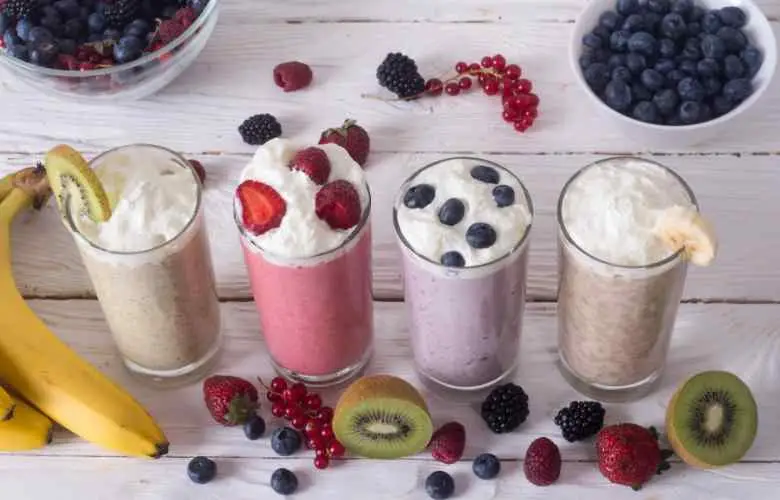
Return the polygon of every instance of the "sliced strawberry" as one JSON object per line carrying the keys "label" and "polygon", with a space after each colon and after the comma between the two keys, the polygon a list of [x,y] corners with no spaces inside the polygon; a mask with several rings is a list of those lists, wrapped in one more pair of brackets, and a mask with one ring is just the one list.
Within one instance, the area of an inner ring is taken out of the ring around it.
{"label": "sliced strawberry", "polygon": [[322,187],[318,192],[315,199],[315,211],[317,216],[328,224],[332,229],[348,229],[353,227],[359,223],[362,213],[360,199],[358,193],[352,184],[344,180],[337,180]]}
{"label": "sliced strawberry", "polygon": [[246,180],[237,187],[237,194],[242,206],[242,221],[245,228],[250,232],[256,235],[261,235],[270,230],[279,227],[286,212],[286,203],[279,193],[270,186],[261,182],[253,180]]}
{"label": "sliced strawberry", "polygon": [[326,183],[330,174],[331,168],[330,162],[328,156],[322,149],[315,147],[309,147],[297,152],[293,158],[289,166],[291,170],[296,170],[304,172],[315,184],[322,185]]}

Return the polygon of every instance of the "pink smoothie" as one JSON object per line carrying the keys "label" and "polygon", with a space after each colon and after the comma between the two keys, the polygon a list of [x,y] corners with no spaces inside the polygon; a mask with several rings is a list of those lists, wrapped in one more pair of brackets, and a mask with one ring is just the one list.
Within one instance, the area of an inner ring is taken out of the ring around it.
{"label": "pink smoothie", "polygon": [[302,375],[313,376],[331,375],[359,364],[367,357],[372,344],[373,328],[373,312],[371,270],[371,223],[367,221],[354,241],[313,262],[288,264],[266,259],[260,251],[242,238],[243,249],[255,302],[260,315],[262,331],[270,354],[277,365]]}

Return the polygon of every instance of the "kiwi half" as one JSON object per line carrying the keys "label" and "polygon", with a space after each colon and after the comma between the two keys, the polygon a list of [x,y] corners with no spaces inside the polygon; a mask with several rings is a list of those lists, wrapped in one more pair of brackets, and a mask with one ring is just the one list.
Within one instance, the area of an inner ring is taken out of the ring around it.
{"label": "kiwi half", "polygon": [[739,461],[752,446],[757,432],[757,405],[750,390],[744,382],[734,374],[723,371],[707,371],[694,376],[681,385],[672,397],[666,413],[666,430],[669,441],[676,454],[689,465],[701,468],[712,468],[726,465]]}
{"label": "kiwi half", "polygon": [[64,205],[67,200],[82,213],[86,215],[95,222],[102,222],[108,220],[112,214],[108,198],[104,189],[96,174],[89,167],[87,162],[79,152],[67,145],[57,145],[45,155],[44,166],[51,188],[61,212],[65,212]]}
{"label": "kiwi half", "polygon": [[333,431],[338,440],[352,453],[369,458],[388,459],[399,458],[415,454],[424,450],[432,437],[433,426],[426,403],[418,391],[407,382],[397,377],[386,375],[375,375],[361,378],[348,387],[338,401],[333,418]]}

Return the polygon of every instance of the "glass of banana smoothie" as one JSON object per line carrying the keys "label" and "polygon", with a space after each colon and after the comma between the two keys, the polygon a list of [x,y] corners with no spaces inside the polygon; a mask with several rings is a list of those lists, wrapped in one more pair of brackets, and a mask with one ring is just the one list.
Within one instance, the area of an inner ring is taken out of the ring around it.
{"label": "glass of banana smoothie", "polygon": [[662,165],[638,158],[621,157],[606,159],[585,167],[574,175],[563,188],[558,204],[559,244],[558,333],[561,372],[575,389],[593,398],[608,401],[625,401],[642,397],[652,390],[664,367],[687,271],[687,264],[707,265],[714,259],[716,248],[714,232],[700,214],[694,194],[681,177]]}
{"label": "glass of banana smoothie", "polygon": [[79,205],[66,199],[61,203],[65,224],[71,231],[125,365],[133,373],[156,385],[178,385],[195,380],[204,374],[216,357],[220,346],[220,312],[204,217],[202,186],[195,172],[186,160],[176,153],[158,146],[138,144],[116,148],[99,155],[90,162],[85,179],[91,178],[96,187],[87,186],[109,201],[110,215],[107,220],[97,222],[82,212],[73,211]]}

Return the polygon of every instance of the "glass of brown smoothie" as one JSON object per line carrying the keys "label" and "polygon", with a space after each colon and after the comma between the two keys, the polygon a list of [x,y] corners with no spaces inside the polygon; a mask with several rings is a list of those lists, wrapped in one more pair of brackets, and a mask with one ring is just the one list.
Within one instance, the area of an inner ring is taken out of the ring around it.
{"label": "glass of brown smoothie", "polygon": [[584,394],[603,401],[628,401],[644,396],[652,390],[664,368],[686,276],[688,262],[707,266],[715,257],[716,243],[714,232],[700,214],[694,194],[682,178],[667,167],[640,158],[621,157],[606,159],[587,166],[575,174],[563,188],[558,204],[559,242],[558,328],[561,372],[573,387]]}
{"label": "glass of brown smoothie", "polygon": [[110,218],[104,222],[95,222],[82,214],[72,210],[72,204],[66,201],[63,205],[65,224],[71,231],[125,365],[134,374],[155,385],[179,385],[200,378],[216,358],[220,347],[221,331],[220,312],[204,217],[202,187],[196,173],[185,159],[173,151],[155,145],[135,144],[110,150],[93,159],[89,164],[106,192],[112,208]]}

